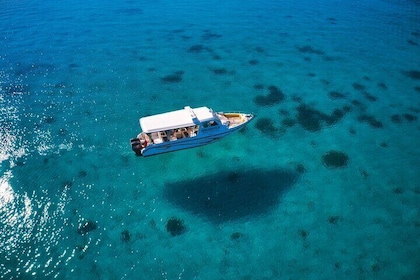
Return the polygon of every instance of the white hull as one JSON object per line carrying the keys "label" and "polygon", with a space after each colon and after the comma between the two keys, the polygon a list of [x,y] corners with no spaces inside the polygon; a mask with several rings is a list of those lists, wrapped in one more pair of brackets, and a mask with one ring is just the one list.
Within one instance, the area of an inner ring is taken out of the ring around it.
{"label": "white hull", "polygon": [[[131,139],[131,145],[133,150],[137,155],[145,157],[174,151],[202,146],[208,144],[233,133],[246,126],[254,117],[252,114],[238,113],[214,113],[209,109],[212,114],[212,118],[201,121],[196,118],[192,119],[192,126],[182,127],[157,131],[153,131],[153,126],[154,116],[142,121],[149,130],[144,131],[135,138]],[[159,123],[156,125],[164,126],[165,124]],[[162,119],[162,115],[158,115],[158,118]]]}

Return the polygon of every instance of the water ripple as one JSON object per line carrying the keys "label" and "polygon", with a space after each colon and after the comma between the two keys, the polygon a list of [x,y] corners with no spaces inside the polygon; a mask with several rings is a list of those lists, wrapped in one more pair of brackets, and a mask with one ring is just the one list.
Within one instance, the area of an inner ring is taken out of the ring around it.
{"label": "water ripple", "polygon": [[[65,217],[65,208],[69,201],[68,194],[68,188],[64,189],[57,198],[49,198],[48,194],[40,195],[35,192],[31,193],[24,193],[20,194],[15,192],[10,182],[12,175],[11,170],[0,178],[0,220],[2,231],[0,231],[0,257],[5,260],[3,265],[0,266],[0,279],[17,279],[29,275],[40,275],[52,277],[57,277],[60,273],[60,264],[70,261],[74,253],[74,249],[61,247],[61,241],[65,235],[64,231],[67,225],[67,220]],[[10,268],[16,268],[14,271]]]}

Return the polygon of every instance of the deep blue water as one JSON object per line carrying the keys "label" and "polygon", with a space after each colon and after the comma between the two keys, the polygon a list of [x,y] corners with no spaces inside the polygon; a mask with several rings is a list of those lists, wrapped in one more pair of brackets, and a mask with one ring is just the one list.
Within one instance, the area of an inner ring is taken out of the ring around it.
{"label": "deep blue water", "polygon": [[[54,1],[0,1],[0,261],[0,279],[369,279],[419,279],[420,275],[420,119],[420,2],[405,0],[346,1],[89,1],[72,1],[62,3]],[[128,140],[139,133],[139,117],[182,108],[186,106],[211,106],[215,111],[239,110],[257,113],[257,119],[244,130],[208,146],[147,158],[135,157]]]}

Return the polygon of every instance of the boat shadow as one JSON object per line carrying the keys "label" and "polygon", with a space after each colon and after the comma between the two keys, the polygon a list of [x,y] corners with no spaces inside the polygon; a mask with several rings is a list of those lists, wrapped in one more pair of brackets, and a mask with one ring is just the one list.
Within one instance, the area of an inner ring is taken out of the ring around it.
{"label": "boat shadow", "polygon": [[179,207],[189,211],[198,216],[206,217],[211,223],[220,223],[240,219],[246,217],[258,216],[268,212],[280,202],[281,196],[291,188],[295,183],[298,177],[297,173],[293,171],[281,169],[253,169],[249,170],[224,171],[213,174],[201,176],[193,179],[179,182],[167,183],[164,193],[164,197],[173,204]]}

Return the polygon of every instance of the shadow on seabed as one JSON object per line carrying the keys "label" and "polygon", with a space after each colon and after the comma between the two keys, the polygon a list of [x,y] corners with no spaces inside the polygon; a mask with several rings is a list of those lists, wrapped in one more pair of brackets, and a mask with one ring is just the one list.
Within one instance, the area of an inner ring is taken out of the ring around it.
{"label": "shadow on seabed", "polygon": [[166,199],[175,205],[187,210],[199,216],[204,216],[214,223],[221,223],[249,216],[257,216],[265,213],[277,205],[280,201],[281,196],[293,186],[298,178],[298,174],[294,171],[279,169],[252,169],[248,171],[244,170],[224,171],[209,175],[201,176],[190,180],[168,183],[167,182],[164,195]]}

